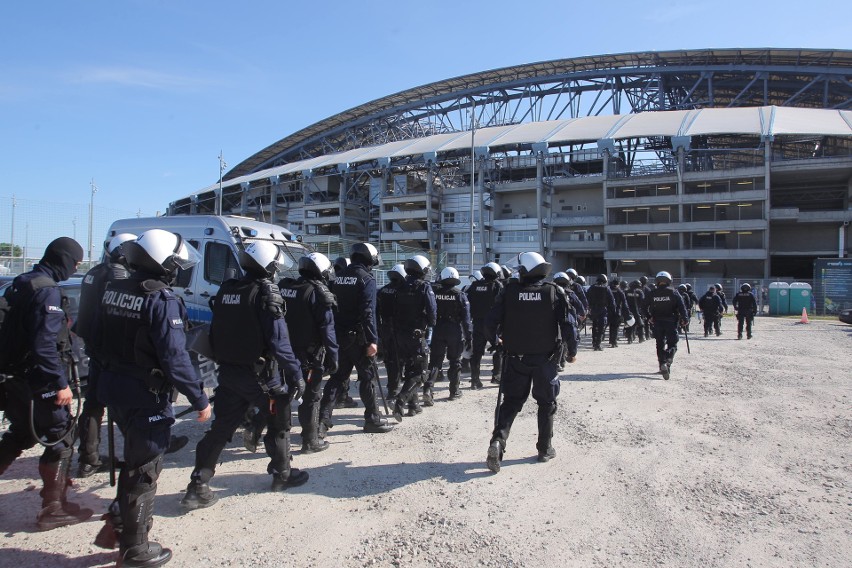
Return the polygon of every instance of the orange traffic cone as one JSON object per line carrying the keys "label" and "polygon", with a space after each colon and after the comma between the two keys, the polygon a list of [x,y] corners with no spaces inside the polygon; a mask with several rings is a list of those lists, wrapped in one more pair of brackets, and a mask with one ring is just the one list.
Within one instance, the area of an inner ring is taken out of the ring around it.
{"label": "orange traffic cone", "polygon": [[806,308],[803,308],[802,313],[801,319],[799,323],[804,324],[808,324],[809,322],[806,310]]}

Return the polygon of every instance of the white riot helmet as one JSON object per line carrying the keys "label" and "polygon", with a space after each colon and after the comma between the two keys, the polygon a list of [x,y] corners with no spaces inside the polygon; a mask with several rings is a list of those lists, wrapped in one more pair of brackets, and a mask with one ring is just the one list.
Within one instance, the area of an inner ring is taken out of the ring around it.
{"label": "white riot helmet", "polygon": [[350,258],[353,263],[359,260],[368,268],[380,264],[380,259],[378,250],[370,243],[362,242],[364,243],[357,243],[352,246],[350,253]]}
{"label": "white riot helmet", "polygon": [[414,256],[406,260],[404,264],[404,268],[407,275],[411,275],[417,278],[421,278],[425,277],[429,270],[431,264],[428,258],[422,255],[414,255]]}
{"label": "white riot helmet", "polygon": [[483,275],[481,271],[479,270],[474,270],[472,274],[471,274],[469,278],[475,282],[483,279]]}
{"label": "white riot helmet", "polygon": [[403,280],[406,276],[406,272],[404,268],[404,265],[400,263],[393,266],[388,272],[388,278],[391,280]]}
{"label": "white riot helmet", "polygon": [[553,282],[563,287],[567,285],[571,282],[571,278],[569,276],[566,272],[557,272],[553,277]]}
{"label": "white riot helmet", "polygon": [[317,252],[313,252],[304,256],[299,259],[298,268],[299,274],[308,278],[317,278],[328,279],[331,266],[331,261],[324,254]]}
{"label": "white riot helmet", "polygon": [[258,241],[250,243],[240,254],[239,257],[240,266],[248,272],[259,273],[266,277],[273,277],[279,270],[288,268],[292,265],[278,246],[271,242],[267,241]]}
{"label": "white riot helmet", "polygon": [[550,263],[546,262],[543,256],[539,253],[530,251],[518,254],[518,271],[521,281],[528,281],[536,278],[545,277],[550,274],[552,267]]}
{"label": "white riot helmet", "polygon": [[578,275],[577,271],[572,268],[570,268],[565,271],[565,273],[572,281],[577,279]]}
{"label": "white riot helmet", "polygon": [[126,241],[121,248],[130,267],[161,276],[172,276],[177,272],[178,268],[187,270],[202,260],[197,250],[192,246],[184,241],[180,235],[160,229],[152,229],[142,233],[136,240]]}
{"label": "white riot helmet", "polygon": [[130,233],[120,233],[105,241],[104,246],[106,252],[112,261],[117,261],[124,256],[120,246],[127,242],[137,240],[137,235]]}
{"label": "white riot helmet", "polygon": [[655,279],[657,286],[663,285],[668,286],[672,284],[672,278],[670,273],[666,271],[661,271],[657,273]]}
{"label": "white riot helmet", "polygon": [[446,267],[441,271],[440,276],[440,281],[443,285],[448,286],[457,286],[461,282],[458,271],[453,267]]}
{"label": "white riot helmet", "polygon": [[495,262],[490,262],[481,267],[481,273],[486,280],[493,280],[497,278],[502,276],[502,267]]}

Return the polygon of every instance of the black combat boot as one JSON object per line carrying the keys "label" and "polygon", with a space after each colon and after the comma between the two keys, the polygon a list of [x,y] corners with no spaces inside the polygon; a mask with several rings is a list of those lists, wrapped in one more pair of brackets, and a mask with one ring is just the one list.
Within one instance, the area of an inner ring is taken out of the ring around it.
{"label": "black combat boot", "polygon": [[392,431],[395,425],[389,423],[388,421],[378,416],[374,416],[365,422],[363,429],[364,433],[386,433]]}
{"label": "black combat boot", "polygon": [[66,501],[66,493],[70,483],[68,473],[71,465],[72,447],[63,451],[59,460],[55,462],[39,461],[39,472],[44,484],[41,494],[42,500],[42,508],[37,518],[37,525],[39,530],[44,531],[79,523],[86,520],[92,516],[93,510],[86,508],[82,508]]}
{"label": "black combat boot", "polygon": [[471,379],[471,389],[476,390],[480,390],[484,388],[484,385],[480,379],[478,375],[474,377],[472,374]]}
{"label": "black combat boot", "polygon": [[490,443],[487,453],[486,466],[487,464],[488,469],[494,473],[499,473],[503,456],[505,445],[500,439],[493,439]]}
{"label": "black combat boot", "polygon": [[283,491],[289,488],[301,486],[307,482],[309,478],[308,472],[291,467],[291,463],[292,457],[290,451],[290,432],[284,432],[279,435],[280,439],[280,446],[282,462],[280,471],[273,468],[272,464],[269,465],[268,472],[272,474],[273,478],[271,488],[273,492]]}
{"label": "black combat boot", "polygon": [[546,462],[553,458],[556,454],[554,449],[551,444],[556,408],[556,403],[549,405],[539,405],[537,410],[538,430],[538,438],[536,446],[538,451],[538,462]]}
{"label": "black combat boot", "polygon": [[213,477],[215,471],[205,468],[193,470],[191,476],[191,480],[187,488],[185,495],[181,501],[181,505],[188,510],[192,510],[209,507],[219,499],[211,490],[208,484],[209,480]]}
{"label": "black combat boot", "polygon": [[119,565],[126,567],[155,568],[170,562],[172,555],[171,550],[163,547],[157,543],[148,540],[148,534],[152,525],[155,490],[150,490],[141,494],[122,511],[123,530],[121,534],[121,543],[119,553]]}
{"label": "black combat boot", "polygon": [[430,407],[434,406],[433,397],[433,392],[431,387],[425,386],[423,389],[423,406]]}
{"label": "black combat boot", "polygon": [[[302,453],[309,454],[321,452],[329,448],[329,442],[318,439],[318,432],[319,418],[318,413],[319,409],[317,405],[313,404],[310,413],[300,411],[302,406],[299,407],[299,418],[302,425]],[[302,421],[304,414],[304,423]]]}
{"label": "black combat boot", "polygon": [[408,401],[408,411],[405,416],[413,417],[423,412],[422,408],[420,404],[419,396],[419,392],[417,391],[415,385],[415,389]]}

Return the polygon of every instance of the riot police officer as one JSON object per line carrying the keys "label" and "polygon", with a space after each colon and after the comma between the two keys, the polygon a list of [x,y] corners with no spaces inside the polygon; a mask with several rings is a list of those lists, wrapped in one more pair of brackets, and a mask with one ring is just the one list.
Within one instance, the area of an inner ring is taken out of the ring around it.
{"label": "riot police officer", "polygon": [[38,530],[47,530],[78,523],[90,517],[93,512],[67,501],[74,436],[70,407],[73,397],[66,368],[69,361],[66,351],[70,346],[67,317],[62,308],[63,298],[57,283],[69,279],[83,259],[83,248],[69,237],[60,237],[49,244],[38,264],[30,271],[16,277],[5,295],[10,307],[4,326],[15,326],[15,334],[9,337],[13,345],[4,345],[4,355],[12,372],[2,386],[6,395],[5,417],[11,423],[0,441],[0,475],[25,450],[34,446],[36,441],[30,428],[30,418],[37,433],[48,441],[39,460],[38,470],[43,483],[42,508],[37,517]]}
{"label": "riot police officer", "polygon": [[124,437],[124,464],[120,472],[117,499],[120,519],[107,517],[106,531],[112,525],[120,535],[120,556],[124,566],[158,566],[170,561],[171,551],[148,539],[153,517],[154,498],[163,463],[163,455],[169,444],[171,426],[174,422],[170,393],[175,386],[198,413],[198,422],[210,419],[211,409],[201,381],[196,374],[186,349],[186,308],[169,286],[179,269],[190,269],[200,258],[196,250],[178,235],[164,230],[151,229],[123,245],[123,251],[132,272],[129,278],[108,282],[101,301],[103,369],[98,383],[98,399],[108,405],[111,415]]}
{"label": "riot police officer", "polygon": [[715,326],[715,332],[717,336],[721,335],[719,324],[724,308],[723,302],[717,293],[717,289],[714,285],[710,285],[707,292],[699,299],[699,307],[703,314],[704,326],[704,337],[708,337],[713,331]]}
{"label": "riot police officer", "polygon": [[[654,287],[650,284],[647,276],[643,275],[639,279],[645,299],[649,297],[654,290]],[[643,318],[644,323],[645,335],[648,340],[653,337],[650,323],[647,318]]]}
{"label": "riot police officer", "polygon": [[748,340],[752,338],[752,327],[753,321],[758,309],[756,298],[752,293],[750,284],[744,282],[739,291],[735,296],[732,303],[735,311],[738,323],[737,334],[737,339],[741,341],[743,334],[743,328],[745,323],[747,336]]}
{"label": "riot police officer", "polygon": [[[721,283],[717,283],[713,286],[715,287],[717,296],[719,297],[722,304],[724,310],[724,314],[728,314],[728,308],[729,308],[723,288]],[[716,326],[717,335],[721,335],[721,326],[723,315],[721,312],[717,319]]]}
{"label": "riot police officer", "polygon": [[692,310],[692,300],[687,287],[685,283],[681,283],[677,288],[677,291],[680,295],[684,303],[687,313],[687,317],[686,324],[684,324],[683,329],[685,332],[689,332],[690,315]]}
{"label": "riot police officer", "polygon": [[[346,377],[343,386],[339,391],[335,403],[335,409],[348,408],[354,408],[358,407],[358,403],[354,400],[350,394],[350,378]],[[342,256],[336,258],[333,264],[333,273],[328,284],[329,289],[334,293],[334,281],[337,277],[342,275],[344,271],[351,263],[350,259]]]}
{"label": "riot police officer", "polygon": [[620,330],[620,326],[623,320],[627,320],[629,317],[627,306],[626,296],[620,287],[621,281],[619,278],[614,278],[608,283],[614,299],[614,305],[608,313],[609,337],[609,341],[610,347],[618,347],[618,335]]}
{"label": "riot police officer", "polygon": [[[566,295],[568,302],[569,310],[578,324],[585,316],[585,308],[581,301],[573,290],[572,280],[566,272],[559,272],[553,276],[553,283],[562,288]],[[568,338],[562,338],[562,345],[560,350],[559,365],[559,370],[563,372],[565,363],[567,362],[568,348]]]}
{"label": "riot police officer", "polygon": [[99,332],[100,304],[107,282],[125,279],[130,275],[120,246],[126,242],[134,240],[138,237],[130,233],[122,233],[114,236],[103,244],[108,260],[95,266],[88,271],[81,282],[78,317],[72,329],[85,343],[85,351],[89,358],[89,368],[85,398],[79,421],[79,438],[78,477],[84,478],[93,475],[103,466],[99,454],[100,430],[105,410],[105,406],[97,400],[97,386],[102,364],[99,346],[100,342]]}
{"label": "riot police officer", "polygon": [[653,335],[656,340],[656,348],[660,371],[665,380],[669,380],[671,367],[677,349],[678,337],[678,325],[683,325],[687,317],[687,313],[681,297],[675,290],[671,289],[672,279],[670,273],[661,270],[656,277],[657,288],[645,299],[644,311],[654,329]]}
{"label": "riot police officer", "polygon": [[329,379],[324,388],[320,409],[320,437],[324,437],[326,429],[332,427],[332,418],[334,403],[352,371],[353,367],[357,370],[360,397],[365,406],[365,423],[363,428],[366,433],[386,433],[394,428],[379,413],[376,397],[376,385],[379,379],[375,358],[378,338],[375,318],[376,306],[376,282],[371,270],[380,263],[378,250],[370,243],[357,243],[351,247],[350,258],[351,263],[335,278],[333,290],[337,298],[338,306],[335,322],[335,330],[339,348],[338,369]]}
{"label": "riot police officer", "polygon": [[691,322],[693,312],[695,312],[698,304],[699,299],[695,293],[691,284],[686,282],[685,287],[686,285],[687,294],[690,299],[690,304],[691,308],[689,314],[689,319]]}
{"label": "riot police officer", "polygon": [[286,303],[286,320],[288,329],[295,331],[290,337],[293,350],[301,366],[306,382],[306,390],[297,411],[301,427],[302,453],[313,453],[325,450],[330,446],[327,441],[318,439],[319,407],[323,374],[332,374],[337,370],[338,350],[334,325],[334,312],[337,306],[336,299],[325,283],[328,279],[331,263],[323,253],[313,252],[299,259],[298,269],[300,276],[297,281],[287,277],[278,284]]}
{"label": "riot police officer", "polygon": [[598,351],[602,350],[602,343],[607,325],[607,317],[609,313],[614,313],[616,309],[615,304],[615,300],[612,292],[607,285],[608,279],[606,275],[602,274],[597,276],[595,284],[589,287],[587,294],[587,298],[589,303],[589,317],[592,321],[592,345],[594,350]]}
{"label": "riot police officer", "polygon": [[625,329],[629,345],[633,342],[635,336],[640,344],[645,341],[643,317],[644,294],[641,284],[639,280],[635,280],[630,282],[628,290],[625,293],[628,308],[634,320],[634,325]]}
{"label": "riot police officer", "polygon": [[[489,262],[481,268],[483,278],[471,284],[467,292],[473,326],[473,338],[472,351],[470,363],[471,367],[471,389],[482,389],[484,385],[480,378],[480,366],[485,350],[487,339],[485,331],[485,320],[499,293],[502,288],[502,284],[498,279],[502,274],[502,268],[496,262]],[[500,373],[500,354],[495,352],[492,375],[495,379]]]}
{"label": "riot police officer", "polygon": [[532,395],[538,406],[538,440],[536,446],[540,463],[548,461],[556,455],[551,442],[559,392],[557,361],[561,338],[566,338],[568,345],[568,361],[572,363],[576,360],[577,344],[576,322],[570,313],[566,297],[560,287],[544,280],[550,274],[551,266],[539,253],[525,252],[519,255],[519,282],[511,283],[501,292],[487,318],[486,329],[489,336],[502,343],[505,356],[504,373],[500,383],[502,398],[497,410],[495,424],[488,450],[486,464],[493,473],[499,472],[508,437],[515,418],[522,408],[532,389]]}
{"label": "riot police officer", "polygon": [[449,362],[448,376],[449,382],[449,400],[454,400],[462,396],[460,387],[461,355],[465,348],[471,345],[473,328],[470,316],[470,309],[466,294],[457,288],[460,283],[458,271],[452,267],[446,267],[441,272],[438,286],[434,289],[437,308],[437,321],[432,337],[430,348],[429,377],[424,388],[424,400],[432,397],[432,389],[436,376],[442,365],[445,355]]}
{"label": "riot police officer", "polygon": [[[585,283],[585,279],[579,275],[575,269],[569,267],[565,272],[569,279],[569,286],[582,304],[583,305],[585,314],[588,314],[589,306],[587,296],[584,287]],[[586,315],[581,315],[580,318],[585,319]]]}
{"label": "riot police officer", "polygon": [[289,261],[273,242],[258,241],[250,244],[239,254],[239,263],[245,273],[242,278],[225,280],[211,304],[210,345],[219,366],[214,402],[215,416],[211,427],[197,445],[195,463],[185,495],[180,504],[190,510],[211,506],[218,499],[207,484],[213,476],[222,451],[240,424],[248,408],[256,403],[267,416],[267,431],[263,441],[270,460],[267,470],[273,477],[272,490],[277,491],[304,484],[308,479],[308,473],[291,467],[290,442],[291,413],[290,402],[301,394],[302,372],[291,346],[284,314],[284,301],[273,279],[284,263]]}
{"label": "riot police officer", "polygon": [[[423,255],[415,255],[404,262],[406,276],[405,281],[396,293],[394,305],[394,328],[397,339],[398,352],[402,377],[402,386],[394,404],[393,414],[395,419],[401,421],[405,407],[409,407],[409,417],[417,413],[417,387],[424,382],[428,363],[429,348],[428,342],[436,321],[437,308],[434,291],[427,278],[431,262]],[[431,386],[424,389],[424,405],[433,406]]]}
{"label": "riot police officer", "polygon": [[387,382],[388,398],[393,399],[398,395],[400,386],[400,365],[393,320],[394,316],[394,308],[396,293],[403,284],[406,276],[403,264],[395,264],[387,274],[390,281],[377,292],[377,314],[378,333],[382,347],[384,364],[387,372]]}

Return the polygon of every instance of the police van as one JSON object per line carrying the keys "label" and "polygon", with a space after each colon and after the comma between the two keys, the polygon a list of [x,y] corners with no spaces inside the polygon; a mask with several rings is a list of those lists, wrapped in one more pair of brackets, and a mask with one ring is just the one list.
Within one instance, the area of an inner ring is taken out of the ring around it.
{"label": "police van", "polygon": [[222,282],[230,278],[239,277],[243,274],[238,262],[238,253],[252,242],[264,240],[274,242],[284,253],[285,258],[282,267],[285,271],[279,277],[290,276],[297,277],[298,260],[312,250],[296,240],[290,231],[282,227],[241,216],[180,215],[143,218],[122,219],[113,222],[106,236],[107,240],[120,233],[130,233],[138,235],[149,229],[162,229],[178,234],[198,250],[202,258],[201,262],[190,270],[179,272],[172,289],[184,300],[190,321],[194,323],[209,323],[212,316],[208,301],[215,296]]}

